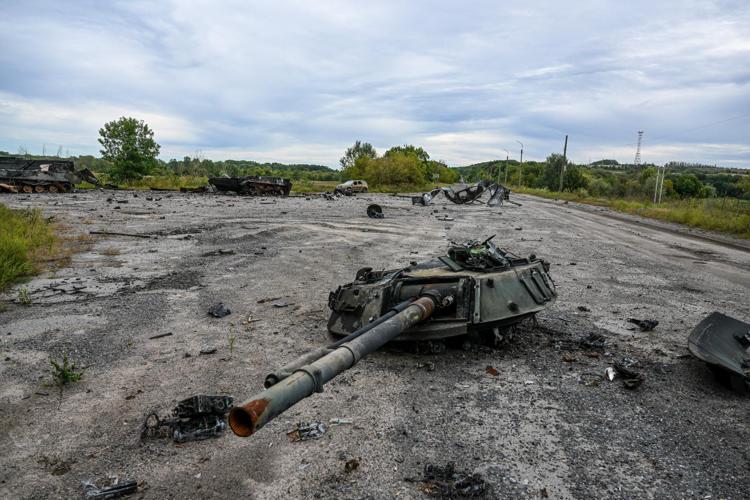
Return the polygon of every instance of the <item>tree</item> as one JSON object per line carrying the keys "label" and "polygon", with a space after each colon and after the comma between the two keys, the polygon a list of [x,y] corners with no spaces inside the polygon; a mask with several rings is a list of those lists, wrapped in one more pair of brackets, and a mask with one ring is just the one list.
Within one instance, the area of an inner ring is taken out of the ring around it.
{"label": "tree", "polygon": [[566,167],[568,163],[566,159],[561,154],[553,153],[547,157],[542,176],[543,187],[551,191],[558,191],[560,188],[560,180],[564,167]]}
{"label": "tree", "polygon": [[98,140],[102,147],[101,152],[102,158],[112,162],[113,166],[111,173],[116,180],[134,180],[150,173],[157,163],[156,159],[160,150],[160,145],[155,142],[153,131],[143,121],[128,117],[121,117],[120,119],[107,123],[99,131],[100,136]]}
{"label": "tree", "polygon": [[403,146],[396,146],[389,149],[383,156],[387,156],[397,154],[406,154],[415,156],[420,162],[426,163],[430,158],[428,153],[421,147],[416,147],[412,145],[405,145]]}
{"label": "tree", "polygon": [[344,169],[352,167],[358,158],[368,158],[373,159],[377,157],[377,153],[371,144],[357,140],[353,146],[347,149],[344,155],[340,160],[340,164]]}

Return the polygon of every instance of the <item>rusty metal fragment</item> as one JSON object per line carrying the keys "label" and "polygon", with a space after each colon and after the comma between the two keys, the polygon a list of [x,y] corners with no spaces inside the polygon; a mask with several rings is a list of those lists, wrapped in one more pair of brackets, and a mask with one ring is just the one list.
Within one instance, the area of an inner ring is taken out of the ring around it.
{"label": "rusty metal fragment", "polygon": [[219,396],[197,395],[179,402],[168,417],[161,417],[155,412],[150,413],[146,418],[141,428],[141,439],[158,438],[172,438],[174,442],[179,443],[188,441],[201,440],[222,435],[227,426],[224,416],[232,406],[234,398],[227,396]]}

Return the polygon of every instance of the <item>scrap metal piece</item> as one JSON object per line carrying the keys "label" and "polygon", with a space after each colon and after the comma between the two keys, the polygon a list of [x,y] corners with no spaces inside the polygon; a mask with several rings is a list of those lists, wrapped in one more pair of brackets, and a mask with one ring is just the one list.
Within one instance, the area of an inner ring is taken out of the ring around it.
{"label": "scrap metal piece", "polygon": [[82,485],[84,489],[84,496],[86,499],[99,500],[107,500],[134,493],[137,491],[137,481],[133,480],[125,480],[123,481],[119,481],[112,485],[107,487],[97,487],[92,481],[84,481]]}
{"label": "scrap metal piece", "polygon": [[383,210],[382,209],[380,205],[376,204],[372,204],[367,207],[367,214],[369,218],[373,218],[380,219],[384,218]]}
{"label": "scrap metal piece", "polygon": [[221,318],[231,314],[231,310],[224,305],[224,304],[220,302],[210,307],[208,311],[209,315],[216,318]]}
{"label": "scrap metal piece", "polygon": [[705,318],[693,329],[688,338],[688,348],[692,355],[705,362],[719,375],[735,389],[750,389],[750,324],[744,322],[718,312],[714,312]]}
{"label": "scrap metal piece", "polygon": [[227,426],[224,416],[231,408],[233,403],[233,398],[228,396],[218,396],[198,395],[180,401],[169,416],[162,418],[155,412],[150,413],[146,418],[141,428],[141,439],[157,438],[172,438],[174,442],[181,443],[189,441],[202,440],[222,435]]}
{"label": "scrap metal piece", "polygon": [[292,442],[303,441],[311,439],[320,439],[326,433],[327,429],[326,425],[321,422],[310,422],[308,423],[304,422],[302,423],[298,423],[296,428],[288,432],[287,435]]}

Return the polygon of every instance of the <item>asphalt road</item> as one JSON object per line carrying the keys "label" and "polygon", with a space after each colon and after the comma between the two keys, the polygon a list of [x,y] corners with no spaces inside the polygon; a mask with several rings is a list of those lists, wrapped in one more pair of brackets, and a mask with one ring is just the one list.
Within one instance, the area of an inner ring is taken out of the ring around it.
{"label": "asphalt road", "polygon": [[[71,235],[105,231],[145,235],[151,238],[95,235],[68,267],[43,274],[25,284],[34,303],[26,307],[17,302],[17,288],[4,295],[6,305],[0,316],[0,495],[4,498],[68,498],[82,495],[81,480],[103,481],[111,475],[140,481],[138,498],[421,498],[431,489],[422,480],[426,466],[454,462],[457,469],[483,479],[486,497],[571,498],[745,498],[750,490],[749,399],[720,385],[704,364],[687,356],[686,339],[692,327],[714,309],[750,322],[750,253],[743,242],[721,243],[722,237],[584,207],[513,195],[522,206],[455,206],[442,199],[431,207],[414,207],[404,198],[373,194],[330,201],[318,197],[271,199],[183,194],[98,191],[63,195],[0,195],[0,202],[12,207],[37,207],[67,226]],[[351,280],[359,267],[392,268],[443,254],[449,241],[495,235],[497,244],[520,255],[535,254],[549,261],[559,294],[557,302],[524,327],[505,349],[449,350],[441,355],[425,355],[389,348],[375,354],[247,439],[232,435],[179,445],[163,440],[140,441],[139,428],[149,411],[168,412],[177,401],[195,394],[229,394],[241,400],[259,391],[266,373],[326,341],[327,292]],[[86,369],[82,380],[59,393],[50,384],[49,357],[60,359],[65,352]],[[606,367],[629,357],[646,381],[635,391],[602,379]],[[321,439],[291,443],[286,432],[309,420],[329,424]],[[593,332],[605,336],[608,346],[598,353],[576,348],[576,340]],[[221,300],[233,311],[224,319],[208,318],[207,309]],[[655,331],[639,332],[626,318],[658,319]],[[368,202],[380,203],[387,218],[371,221],[364,213]],[[289,305],[281,308],[260,300],[278,297]],[[350,419],[352,424],[329,425],[334,418]],[[345,472],[346,461],[359,461],[357,469]],[[456,220],[439,221],[445,213]]]}

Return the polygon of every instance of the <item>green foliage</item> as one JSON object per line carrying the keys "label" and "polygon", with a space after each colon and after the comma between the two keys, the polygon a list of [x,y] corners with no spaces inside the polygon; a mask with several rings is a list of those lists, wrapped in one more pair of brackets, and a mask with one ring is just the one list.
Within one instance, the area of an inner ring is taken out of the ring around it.
{"label": "green foliage", "polygon": [[699,197],[701,193],[702,184],[696,176],[692,174],[682,174],[671,178],[675,192],[682,198]]}
{"label": "green foliage", "polygon": [[61,390],[65,386],[79,381],[83,374],[83,369],[78,368],[75,362],[69,362],[67,354],[66,352],[63,356],[62,362],[58,362],[52,359],[49,360],[52,367],[52,377],[54,382]]}
{"label": "green foliage", "polygon": [[357,140],[353,146],[347,149],[344,155],[340,160],[340,164],[344,169],[352,167],[359,158],[368,158],[373,159],[377,157],[377,152],[370,143],[364,143],[359,140]]}
{"label": "green foliage", "polygon": [[393,155],[398,154],[403,154],[412,155],[416,157],[419,161],[423,163],[427,162],[430,158],[429,154],[421,147],[416,147],[412,145],[406,145],[402,146],[396,146],[389,149],[384,155],[385,156]]}
{"label": "green foliage", "polygon": [[118,120],[106,123],[99,132],[100,136],[98,140],[102,147],[101,153],[103,158],[113,164],[110,173],[115,180],[133,180],[149,174],[158,164],[156,159],[161,147],[154,141],[154,133],[143,121],[128,117],[122,117]]}
{"label": "green foliage", "polygon": [[41,210],[11,210],[0,203],[0,291],[24,277],[32,275],[37,272],[38,264],[52,248],[56,240],[49,223],[42,215]]}

